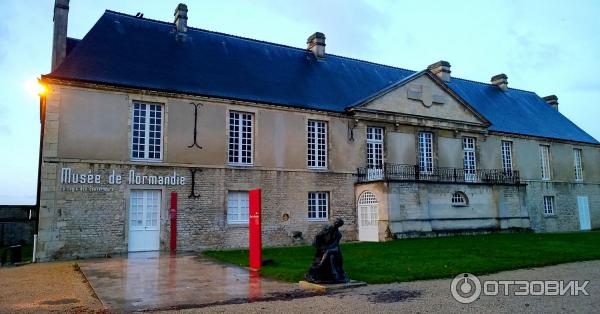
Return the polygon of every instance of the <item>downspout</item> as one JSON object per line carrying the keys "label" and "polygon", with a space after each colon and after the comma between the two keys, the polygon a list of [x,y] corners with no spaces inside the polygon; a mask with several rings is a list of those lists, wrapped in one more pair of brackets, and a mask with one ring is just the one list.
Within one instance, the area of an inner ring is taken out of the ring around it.
{"label": "downspout", "polygon": [[[46,115],[46,93],[38,95],[40,96],[40,135],[39,150],[38,165],[37,186],[36,203],[35,208],[37,212],[36,215],[36,222],[34,232],[33,254],[32,258],[32,262],[35,263],[36,261],[36,254],[38,234],[40,217],[40,210],[41,188],[41,179],[42,161],[42,157],[44,138],[45,125]],[[40,79],[37,83],[42,84]]]}

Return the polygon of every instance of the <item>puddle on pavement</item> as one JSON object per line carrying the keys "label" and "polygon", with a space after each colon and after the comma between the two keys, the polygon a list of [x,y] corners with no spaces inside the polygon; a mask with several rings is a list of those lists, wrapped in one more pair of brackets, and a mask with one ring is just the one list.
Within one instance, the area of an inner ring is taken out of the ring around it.
{"label": "puddle on pavement", "polygon": [[257,302],[286,301],[291,301],[289,300],[308,298],[323,295],[323,294],[311,291],[303,290],[292,290],[294,291],[282,292],[276,292],[267,294],[261,297],[253,298],[234,298],[226,300],[200,304],[195,303],[193,304],[184,304],[166,308],[147,309],[141,310],[144,312],[149,312],[157,310],[181,310],[195,308],[203,308],[223,305],[242,304]]}
{"label": "puddle on pavement", "polygon": [[47,300],[39,302],[39,304],[44,305],[63,305],[68,304],[79,303],[80,301],[79,299],[69,298],[62,298],[64,299],[52,300]]}
{"label": "puddle on pavement", "polygon": [[390,290],[378,291],[366,294],[362,294],[363,296],[367,296],[368,300],[373,303],[391,303],[400,302],[420,297],[422,294],[422,292],[417,290],[408,290],[394,289],[396,290],[388,289]]}
{"label": "puddle on pavement", "polygon": [[205,307],[209,306],[266,301],[288,300],[314,296],[314,293],[296,289],[293,284],[285,283],[262,277],[259,273],[237,266],[219,264],[209,259],[200,257],[196,254],[169,255],[153,252],[129,254],[121,258],[90,260],[81,263],[81,269],[98,297],[109,308],[116,311],[141,311],[165,309],[179,309]]}

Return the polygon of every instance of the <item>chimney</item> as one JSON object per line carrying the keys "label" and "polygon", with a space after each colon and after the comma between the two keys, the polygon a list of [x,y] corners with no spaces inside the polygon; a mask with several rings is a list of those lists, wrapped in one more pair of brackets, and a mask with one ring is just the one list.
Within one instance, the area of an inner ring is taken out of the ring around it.
{"label": "chimney", "polygon": [[69,0],[55,0],[54,12],[53,23],[54,21],[53,30],[53,38],[52,55],[51,70],[54,71],[61,63],[64,59],[66,55],[66,51],[67,29],[68,22]]}
{"label": "chimney", "polygon": [[187,18],[188,20],[187,14],[188,10],[186,4],[180,3],[176,8],[174,14],[175,18],[174,22],[176,29],[178,33],[186,33],[187,31]]}
{"label": "chimney", "polygon": [[492,84],[497,86],[498,88],[504,92],[508,90],[508,84],[507,77],[505,74],[501,73],[501,74],[496,75],[491,78],[491,82]]}
{"label": "chimney", "polygon": [[451,66],[449,62],[442,60],[428,66],[428,70],[429,70],[443,81],[446,83],[450,82],[451,78],[450,72],[451,74],[450,68]]}
{"label": "chimney", "polygon": [[555,95],[551,95],[543,97],[543,100],[550,106],[554,109],[558,111],[558,106],[559,102],[558,101],[558,97]]}
{"label": "chimney", "polygon": [[307,49],[311,51],[318,59],[322,59],[325,58],[325,45],[326,47],[325,40],[326,38],[324,34],[320,32],[316,32],[309,37],[308,36],[307,43]]}

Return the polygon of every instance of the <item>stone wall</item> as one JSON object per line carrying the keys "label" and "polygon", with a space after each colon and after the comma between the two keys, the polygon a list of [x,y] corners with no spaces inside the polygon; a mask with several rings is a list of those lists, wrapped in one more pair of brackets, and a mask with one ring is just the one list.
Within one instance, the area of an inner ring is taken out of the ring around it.
{"label": "stone wall", "polygon": [[[588,199],[592,229],[600,228],[600,184],[571,183],[561,182],[527,181],[527,208],[530,214],[532,226],[534,230],[544,232],[559,232],[576,231],[580,230],[579,213],[577,202],[577,196],[587,196]],[[544,214],[543,201],[543,196],[554,196],[554,215],[548,215]]]}
{"label": "stone wall", "polygon": [[[577,201],[577,196],[587,196],[592,230],[600,228],[600,185],[596,184],[558,182],[554,181],[526,181],[524,185],[447,184],[439,183],[397,182],[382,183],[374,182],[357,185],[355,197],[368,190],[376,194],[379,201],[380,223],[385,223],[380,228],[380,240],[384,240],[384,232],[389,224],[390,231],[397,236],[421,236],[436,233],[444,234],[455,231],[462,233],[472,230],[482,230],[525,229],[530,228],[537,232],[570,232],[580,230],[579,211]],[[461,191],[467,195],[469,202],[467,206],[451,206],[451,196],[454,191]],[[543,196],[554,196],[554,215],[544,214]]]}
{"label": "stone wall", "polygon": [[[415,182],[390,182],[388,187],[389,209],[390,216],[389,220],[391,232],[395,234],[424,234],[428,233],[473,230],[489,230],[513,228],[530,228],[525,205],[525,186],[499,185],[466,184],[421,183]],[[451,202],[452,194],[456,191],[462,192],[467,196],[468,202],[463,206],[453,206]]]}
{"label": "stone wall", "polygon": [[[353,193],[353,175],[328,172],[287,171],[223,168],[200,168],[195,177],[197,198],[189,198],[191,190],[191,179],[190,168],[180,167],[119,164],[61,163],[45,163],[43,170],[43,189],[41,210],[39,255],[42,260],[96,256],[127,252],[129,191],[133,189],[157,189],[162,191],[162,202],[160,232],[160,250],[168,250],[170,223],[168,212],[170,192],[178,192],[178,250],[199,250],[213,248],[248,247],[248,225],[232,225],[226,223],[226,191],[242,191],[258,188],[263,189],[263,244],[268,247],[302,243],[309,244],[313,237],[327,221],[308,221],[307,216],[307,199],[309,191],[326,191],[330,193],[329,218],[342,217],[346,223],[342,229],[345,240],[356,240],[356,234]],[[143,175],[168,175],[174,172],[185,177],[185,185],[130,185],[127,181],[127,172],[132,169]],[[59,181],[62,167],[69,167],[74,172],[100,174],[103,179],[100,184],[64,184]],[[108,184],[105,179],[114,171],[122,175],[123,184]],[[304,237],[300,240],[291,238],[294,232],[301,232]],[[290,217],[284,220],[284,214]]]}

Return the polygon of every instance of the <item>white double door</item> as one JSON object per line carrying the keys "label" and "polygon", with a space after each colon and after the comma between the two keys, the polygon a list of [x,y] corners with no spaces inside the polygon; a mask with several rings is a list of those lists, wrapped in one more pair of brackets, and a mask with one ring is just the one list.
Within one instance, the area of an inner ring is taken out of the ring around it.
{"label": "white double door", "polygon": [[129,211],[129,233],[128,252],[151,251],[159,250],[160,232],[160,220],[161,194],[161,190],[131,190],[130,194]]}
{"label": "white double door", "polygon": [[588,197],[586,196],[577,196],[577,201],[579,213],[580,226],[580,230],[590,230],[591,228],[591,222],[589,208]]}

